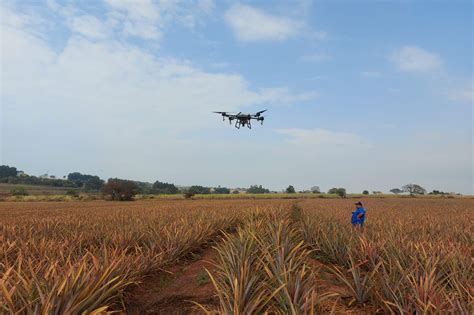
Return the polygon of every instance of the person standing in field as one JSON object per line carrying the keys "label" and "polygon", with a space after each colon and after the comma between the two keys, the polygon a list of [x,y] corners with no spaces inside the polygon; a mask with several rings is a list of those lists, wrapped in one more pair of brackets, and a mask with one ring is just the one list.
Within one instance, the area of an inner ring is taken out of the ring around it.
{"label": "person standing in field", "polygon": [[362,232],[364,228],[364,224],[366,216],[366,212],[361,202],[357,202],[356,204],[355,202],[356,210],[352,212],[351,222],[354,228],[359,228]]}

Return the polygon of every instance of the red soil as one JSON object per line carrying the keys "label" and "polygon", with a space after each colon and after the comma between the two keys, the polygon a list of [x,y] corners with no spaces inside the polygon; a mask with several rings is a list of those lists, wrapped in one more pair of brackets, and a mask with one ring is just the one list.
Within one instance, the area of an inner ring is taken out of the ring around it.
{"label": "red soil", "polygon": [[211,281],[207,278],[205,268],[211,271],[215,269],[211,262],[217,253],[212,248],[208,248],[201,251],[198,259],[190,262],[181,263],[170,267],[164,271],[151,275],[144,279],[142,283],[126,294],[126,314],[162,314],[164,315],[199,314],[204,312],[192,302],[198,303],[204,306],[208,309],[216,309],[218,304],[218,300],[215,296],[215,291]]}

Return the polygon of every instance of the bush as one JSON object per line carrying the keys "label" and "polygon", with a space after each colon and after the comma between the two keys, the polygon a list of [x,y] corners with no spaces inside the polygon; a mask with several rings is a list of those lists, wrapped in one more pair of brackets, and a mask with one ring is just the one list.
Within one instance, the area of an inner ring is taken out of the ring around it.
{"label": "bush", "polygon": [[369,195],[369,191],[368,190],[364,190],[363,193],[365,195]]}
{"label": "bush", "polygon": [[230,189],[225,187],[219,187],[221,186],[214,188],[214,193],[217,194],[230,194]]}
{"label": "bush", "polygon": [[189,191],[187,191],[184,195],[185,199],[191,199],[195,194],[193,192]]}
{"label": "bush", "polygon": [[331,188],[328,192],[328,194],[335,194],[342,198],[346,198],[346,189],[344,188]]}
{"label": "bush", "polygon": [[152,188],[152,192],[156,194],[176,194],[180,191],[179,190],[174,184],[157,181],[153,184]]}
{"label": "bush", "polygon": [[135,182],[129,180],[125,180],[114,178],[116,179],[109,179],[107,183],[102,187],[102,193],[105,198],[110,198],[111,200],[122,201],[131,201],[138,191],[138,188]]}
{"label": "bush", "polygon": [[67,190],[66,195],[68,196],[75,197],[75,198],[79,197],[79,192],[77,190],[69,189],[71,190]]}
{"label": "bush", "polygon": [[263,188],[262,185],[256,186],[258,185],[252,185],[248,190],[247,188],[247,193],[255,194],[270,193],[269,189]]}
{"label": "bush", "polygon": [[209,194],[211,193],[211,189],[209,187],[205,187],[196,185],[192,186],[188,189],[188,192],[195,194]]}
{"label": "bush", "polygon": [[10,192],[12,196],[25,196],[29,195],[28,191],[23,187],[18,187],[11,189],[11,191]]}

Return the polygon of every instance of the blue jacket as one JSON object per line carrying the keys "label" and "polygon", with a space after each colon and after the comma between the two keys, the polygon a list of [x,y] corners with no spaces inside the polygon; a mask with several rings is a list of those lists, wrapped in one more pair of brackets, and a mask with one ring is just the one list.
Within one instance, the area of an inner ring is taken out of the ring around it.
{"label": "blue jacket", "polygon": [[[354,225],[358,224],[363,225],[365,220],[365,214],[366,212],[364,208],[362,207],[358,207],[353,213],[352,211],[351,223]],[[362,212],[363,216],[359,219],[357,218]]]}

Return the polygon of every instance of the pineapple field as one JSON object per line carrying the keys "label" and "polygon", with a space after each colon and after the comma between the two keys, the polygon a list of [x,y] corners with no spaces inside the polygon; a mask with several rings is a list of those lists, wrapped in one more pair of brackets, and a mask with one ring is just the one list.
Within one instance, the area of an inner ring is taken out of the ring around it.
{"label": "pineapple field", "polygon": [[317,199],[226,199],[176,200],[157,199],[128,202],[87,201],[51,202],[0,202],[0,314],[103,314],[112,313],[135,314],[368,314],[472,314],[474,307],[473,245],[474,225],[474,198],[366,198],[362,200],[367,211],[367,220],[364,232],[353,228],[349,222],[355,199]]}

